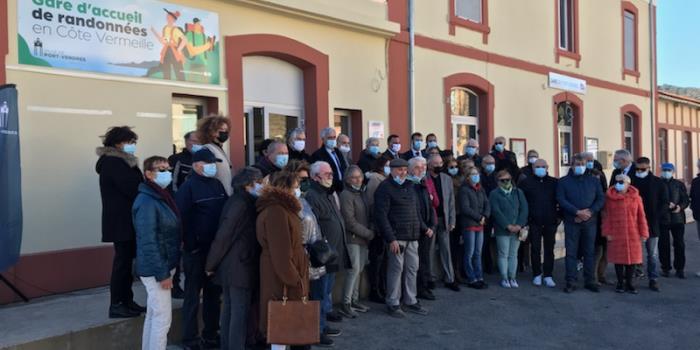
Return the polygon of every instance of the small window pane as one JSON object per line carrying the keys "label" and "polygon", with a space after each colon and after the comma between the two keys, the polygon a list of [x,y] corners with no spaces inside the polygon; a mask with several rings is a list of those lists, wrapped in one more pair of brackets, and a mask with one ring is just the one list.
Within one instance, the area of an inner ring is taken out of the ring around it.
{"label": "small window pane", "polygon": [[633,130],[633,117],[628,114],[626,114],[624,118],[625,127],[625,131],[628,132],[632,132]]}
{"label": "small window pane", "polygon": [[457,16],[471,21],[477,23],[482,23],[482,0],[455,0],[456,14]]}
{"label": "small window pane", "polygon": [[568,0],[559,0],[559,32],[560,42],[559,44],[560,48],[568,50],[569,48],[569,18],[568,13],[569,9],[568,4]]}
{"label": "small window pane", "polygon": [[660,128],[658,137],[659,147],[659,151],[660,163],[664,163],[668,162],[668,139],[667,130],[665,129],[661,129]]}
{"label": "small window pane", "polygon": [[452,115],[459,116],[467,116],[476,117],[478,113],[478,96],[470,91],[463,88],[453,88],[451,91],[451,103]]}
{"label": "small window pane", "polygon": [[631,70],[635,70],[637,69],[635,61],[636,48],[635,35],[636,30],[635,23],[635,16],[633,13],[625,11],[624,18],[624,61],[625,69]]}

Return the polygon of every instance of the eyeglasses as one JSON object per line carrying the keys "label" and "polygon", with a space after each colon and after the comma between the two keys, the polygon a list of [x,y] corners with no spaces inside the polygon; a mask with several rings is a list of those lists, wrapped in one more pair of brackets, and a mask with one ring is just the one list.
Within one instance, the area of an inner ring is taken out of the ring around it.
{"label": "eyeglasses", "polygon": [[495,142],[496,145],[500,145],[498,144],[502,145],[505,143],[502,142]]}
{"label": "eyeglasses", "polygon": [[649,170],[649,168],[637,168],[636,171],[639,172],[645,172]]}
{"label": "eyeglasses", "polygon": [[502,178],[504,179],[499,179],[499,182],[504,183],[509,183],[511,180],[511,178]]}
{"label": "eyeglasses", "polygon": [[624,185],[625,183],[625,181],[616,181],[617,184]]}

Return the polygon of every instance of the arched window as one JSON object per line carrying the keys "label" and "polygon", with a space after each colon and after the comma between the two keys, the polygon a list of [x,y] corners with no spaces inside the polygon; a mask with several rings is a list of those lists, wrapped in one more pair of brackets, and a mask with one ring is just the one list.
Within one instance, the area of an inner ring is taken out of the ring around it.
{"label": "arched window", "polygon": [[577,95],[569,92],[561,92],[553,97],[553,112],[554,154],[555,152],[554,162],[557,166],[554,169],[555,174],[563,176],[567,174],[572,163],[573,155],[584,151],[583,122],[584,115],[583,102]]}
{"label": "arched window", "polygon": [[625,113],[623,119],[624,117],[624,143],[623,148],[629,151],[633,155],[635,154],[634,143],[634,126],[635,128],[634,121],[634,116],[629,113]]}
{"label": "arched window", "polygon": [[451,88],[450,96],[453,150],[456,156],[463,155],[465,146],[470,138],[478,139],[479,98],[476,93],[466,88],[460,87]]}
{"label": "arched window", "polygon": [[464,153],[464,147],[460,147],[470,138],[477,139],[482,150],[488,150],[493,140],[495,95],[494,86],[485,79],[472,73],[457,73],[443,78],[444,89],[443,98],[445,118],[445,127],[446,147],[451,147],[456,155]]}

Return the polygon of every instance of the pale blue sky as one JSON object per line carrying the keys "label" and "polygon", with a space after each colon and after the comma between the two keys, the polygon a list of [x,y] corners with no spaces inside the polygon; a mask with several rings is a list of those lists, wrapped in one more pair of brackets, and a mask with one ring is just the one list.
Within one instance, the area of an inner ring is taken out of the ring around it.
{"label": "pale blue sky", "polygon": [[658,68],[658,81],[660,85],[669,84],[686,87],[700,87],[700,0],[659,0],[657,11],[657,46]]}

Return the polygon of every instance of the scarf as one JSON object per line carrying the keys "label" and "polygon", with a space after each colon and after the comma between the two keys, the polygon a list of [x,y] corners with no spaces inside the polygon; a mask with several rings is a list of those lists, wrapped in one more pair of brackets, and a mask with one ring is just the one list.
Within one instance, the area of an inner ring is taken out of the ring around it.
{"label": "scarf", "polygon": [[175,201],[170,193],[153,182],[147,179],[146,183],[149,187],[158,193],[166,204],[173,212],[175,214],[179,221],[181,221],[181,217]]}

